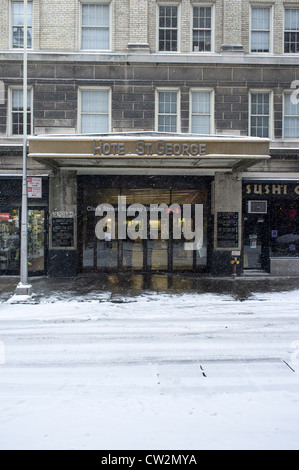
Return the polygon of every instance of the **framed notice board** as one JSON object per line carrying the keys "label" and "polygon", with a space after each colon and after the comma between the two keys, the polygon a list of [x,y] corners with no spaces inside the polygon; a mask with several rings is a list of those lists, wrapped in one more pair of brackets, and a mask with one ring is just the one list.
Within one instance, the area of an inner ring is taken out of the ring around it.
{"label": "framed notice board", "polygon": [[74,218],[52,218],[52,247],[57,248],[70,248],[74,247]]}
{"label": "framed notice board", "polygon": [[217,222],[217,248],[221,248],[234,249],[239,247],[239,212],[219,212]]}

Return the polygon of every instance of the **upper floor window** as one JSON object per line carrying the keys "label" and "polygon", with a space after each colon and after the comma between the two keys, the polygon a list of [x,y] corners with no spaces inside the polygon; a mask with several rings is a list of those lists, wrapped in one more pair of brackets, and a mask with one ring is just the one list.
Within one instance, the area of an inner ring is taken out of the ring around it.
{"label": "upper floor window", "polygon": [[193,46],[192,50],[195,52],[212,52],[212,6],[203,6],[201,7],[197,6],[193,8]]}
{"label": "upper floor window", "polygon": [[156,110],[157,108],[156,117],[157,121],[156,126],[157,131],[161,132],[165,132],[176,133],[180,131],[179,119],[180,111],[180,94],[178,90],[158,90],[157,93]]}
{"label": "upper floor window", "polygon": [[213,91],[209,90],[191,90],[191,131],[193,134],[206,135],[213,133],[213,110],[214,106],[213,101]]}
{"label": "upper floor window", "polygon": [[79,103],[80,115],[79,117],[80,121],[81,133],[87,134],[109,133],[111,128],[111,89],[106,89],[96,88],[94,89],[81,89],[80,92]]}
{"label": "upper floor window", "polygon": [[179,12],[179,6],[159,6],[159,51],[172,52],[178,52],[179,30],[179,20],[178,16]]}
{"label": "upper floor window", "polygon": [[299,9],[285,9],[285,22],[284,45],[284,53],[299,53]]}
{"label": "upper floor window", "polygon": [[260,52],[265,53],[270,52],[271,44],[271,8],[252,8],[251,27],[251,52]]}
{"label": "upper floor window", "polygon": [[271,92],[266,92],[252,91],[250,94],[250,133],[251,137],[271,138],[271,106]]}
{"label": "upper floor window", "polygon": [[[24,130],[23,129],[23,88],[12,88],[10,91],[10,108],[11,112],[10,125],[10,130],[9,134],[14,136],[23,135]],[[30,135],[32,127],[32,89],[28,89],[27,94],[27,134]]]}
{"label": "upper floor window", "polygon": [[81,44],[82,49],[91,50],[110,50],[110,5],[103,3],[94,3],[92,4],[82,4],[82,21]]}
{"label": "upper floor window", "polygon": [[[12,4],[12,48],[24,48],[24,2],[18,1],[13,1]],[[32,49],[32,3],[28,1],[27,8],[27,47]]]}
{"label": "upper floor window", "polygon": [[292,94],[287,91],[284,95],[284,138],[294,138],[299,139],[299,104],[292,102]]}

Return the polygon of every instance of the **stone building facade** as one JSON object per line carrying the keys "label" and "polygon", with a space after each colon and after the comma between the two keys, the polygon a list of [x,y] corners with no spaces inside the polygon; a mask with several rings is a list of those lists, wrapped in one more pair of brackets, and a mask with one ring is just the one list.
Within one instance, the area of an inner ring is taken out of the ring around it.
{"label": "stone building facade", "polygon": [[[136,141],[148,138],[166,139],[169,135],[177,137],[177,146],[188,136],[197,142],[215,138],[220,143],[223,138],[239,139],[248,148],[241,152],[246,160],[243,164],[236,161],[224,168],[216,162],[214,168],[204,159],[190,167],[177,161],[161,160],[160,168],[149,159],[140,161],[138,166],[128,161],[128,166],[107,165],[101,160],[94,169],[82,154],[79,164],[70,166],[53,157],[44,159],[29,148],[29,176],[42,179],[43,195],[30,200],[35,251],[40,253],[43,242],[43,262],[31,271],[60,275],[70,258],[67,273],[83,272],[85,268],[106,269],[98,260],[100,247],[95,248],[92,262],[84,261],[84,242],[80,241],[80,230],[89,230],[82,221],[87,214],[79,214],[78,207],[83,204],[82,184],[90,179],[92,188],[114,187],[114,177],[118,185],[133,190],[128,179],[133,176],[150,191],[153,187],[147,178],[163,177],[166,181],[157,183],[160,189],[168,191],[167,178],[173,178],[173,188],[183,190],[179,179],[183,177],[189,192],[203,186],[207,189],[208,215],[206,272],[223,275],[230,273],[232,252],[239,252],[239,271],[256,269],[283,275],[299,273],[298,217],[299,213],[297,187],[299,180],[299,108],[296,91],[299,84],[299,6],[297,1],[199,0],[72,0],[60,1],[34,0],[29,3],[28,33],[29,39],[28,92],[30,107],[28,115],[32,145],[39,136],[49,136],[46,145],[54,148],[55,135],[74,137],[116,135],[116,142],[121,142],[121,134],[136,133]],[[22,23],[22,1],[0,0],[0,215],[1,233],[17,233],[17,222],[9,224],[4,218],[13,210],[18,211],[8,220],[16,220],[20,213],[20,197],[14,197],[7,182],[18,185],[22,169]],[[239,239],[237,245],[220,249],[215,241],[218,214],[238,213]],[[52,246],[51,230],[53,220],[73,218],[73,246]],[[0,272],[5,273],[18,271],[18,249],[13,252],[13,260],[5,260],[8,250],[2,234],[2,259],[0,242]],[[268,140],[270,158],[265,158],[267,151],[250,160],[252,139]],[[267,212],[247,212],[253,200],[267,203]],[[121,259],[124,248],[121,244],[112,269],[127,267]],[[149,254],[146,254],[138,268],[147,270]],[[50,237],[41,238],[40,219]],[[279,239],[288,235],[290,241],[280,244]],[[168,246],[168,259],[174,254],[174,248]],[[55,264],[56,252],[60,253],[59,263]],[[191,268],[199,272],[195,260]],[[88,238],[90,245],[98,243]]]}

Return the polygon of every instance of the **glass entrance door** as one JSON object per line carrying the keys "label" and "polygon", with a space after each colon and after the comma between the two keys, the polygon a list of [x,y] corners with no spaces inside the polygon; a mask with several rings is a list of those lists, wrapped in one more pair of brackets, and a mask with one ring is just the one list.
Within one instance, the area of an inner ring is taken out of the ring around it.
{"label": "glass entrance door", "polygon": [[268,217],[259,215],[250,215],[245,219],[244,248],[244,269],[261,270],[269,270],[269,236]]}
{"label": "glass entrance door", "polygon": [[173,223],[173,232],[176,228],[175,225],[177,225],[179,230],[182,234],[182,238],[178,240],[174,239],[172,246],[173,253],[172,254],[172,262],[174,271],[192,271],[194,263],[194,251],[189,251],[185,249],[185,244],[189,242],[185,237],[183,229],[184,224],[188,223],[192,232],[194,231],[194,218],[192,213],[191,220],[187,221],[183,214],[181,209],[181,214],[179,218],[174,218]]}
{"label": "glass entrance door", "polygon": [[123,269],[128,270],[139,271],[143,270],[144,264],[144,252],[145,238],[144,233],[146,236],[147,230],[146,223],[144,219],[140,213],[138,217],[128,217],[126,221],[126,231],[127,235],[126,240],[122,241],[122,265]]}
{"label": "glass entrance door", "polygon": [[[149,238],[147,244],[147,266],[148,270],[153,271],[164,271],[168,270],[169,260],[169,238],[167,238],[163,232],[161,219],[157,219],[155,220],[149,220],[148,230]],[[151,232],[156,234],[156,239],[150,239]]]}
{"label": "glass entrance door", "polygon": [[111,235],[112,231],[112,224],[115,224],[115,229],[117,234],[118,226],[117,219],[113,221],[112,216],[107,219],[107,225],[105,228],[105,236],[103,240],[97,240],[95,248],[96,250],[96,264],[97,268],[102,269],[116,269],[118,266],[118,240],[113,240]]}
{"label": "glass entrance door", "polygon": [[28,212],[28,266],[29,274],[33,272],[45,272],[45,210],[33,209],[29,209]]}
{"label": "glass entrance door", "polygon": [[[79,242],[81,246],[82,267],[84,271],[138,271],[147,272],[162,271],[166,272],[191,271],[206,271],[208,263],[207,258],[209,233],[208,200],[208,193],[207,189],[197,190],[169,190],[149,188],[142,189],[118,188],[93,188],[82,186],[81,190],[79,208]],[[202,215],[198,216],[199,211],[195,208],[202,207]]]}

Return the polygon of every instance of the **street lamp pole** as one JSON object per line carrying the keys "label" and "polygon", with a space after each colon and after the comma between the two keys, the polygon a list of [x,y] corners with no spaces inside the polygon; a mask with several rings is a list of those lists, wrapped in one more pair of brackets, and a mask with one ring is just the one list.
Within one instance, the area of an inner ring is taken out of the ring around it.
{"label": "street lamp pole", "polygon": [[24,28],[23,61],[23,167],[22,190],[22,207],[21,230],[21,245],[20,268],[20,282],[17,287],[16,292],[17,295],[30,295],[32,286],[28,284],[28,194],[27,171],[27,142],[28,138],[27,133],[27,113],[28,101],[27,97],[28,77],[27,71],[28,67],[28,0],[24,0]]}

